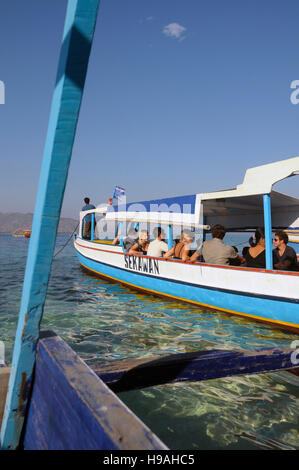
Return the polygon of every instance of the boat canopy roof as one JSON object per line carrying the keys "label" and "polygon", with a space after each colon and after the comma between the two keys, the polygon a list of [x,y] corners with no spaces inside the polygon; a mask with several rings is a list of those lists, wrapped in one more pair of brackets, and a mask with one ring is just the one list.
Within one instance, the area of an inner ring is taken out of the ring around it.
{"label": "boat canopy roof", "polygon": [[276,228],[298,228],[299,224],[299,199],[272,190],[274,184],[284,179],[295,175],[299,175],[299,156],[292,158],[256,167],[247,170],[242,184],[238,185],[235,189],[226,190],[202,194],[201,199],[203,202],[203,212],[207,223],[211,225],[218,223],[225,225],[229,229],[252,229],[256,227],[264,225],[263,204],[263,194],[270,194],[271,200],[272,226]]}
{"label": "boat canopy roof", "polygon": [[201,194],[203,200],[246,196],[262,194],[270,194],[275,183],[292,176],[299,175],[299,156],[292,158],[264,165],[247,169],[244,178],[243,183],[233,189]]}
{"label": "boat canopy roof", "polygon": [[222,224],[229,230],[251,230],[264,225],[263,212],[263,194],[271,194],[272,226],[276,228],[299,228],[299,199],[271,190],[274,184],[290,176],[299,175],[299,156],[281,161],[252,168],[247,170],[242,184],[233,189],[175,197],[128,203],[122,203],[112,206],[102,206],[94,210],[84,212],[84,216],[88,212],[95,212],[105,214],[108,220],[149,222],[153,223],[187,225],[207,228],[217,223]]}
{"label": "boat canopy roof", "polygon": [[183,196],[128,203],[108,207],[106,218],[122,221],[127,220],[139,222],[158,223],[163,224],[184,225],[197,226],[200,222],[199,218],[200,210],[200,194],[196,194],[192,195]]}

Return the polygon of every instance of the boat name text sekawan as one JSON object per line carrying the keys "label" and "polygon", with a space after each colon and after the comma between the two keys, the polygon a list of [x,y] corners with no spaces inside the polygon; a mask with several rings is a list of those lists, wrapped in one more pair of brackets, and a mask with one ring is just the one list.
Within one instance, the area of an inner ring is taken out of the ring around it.
{"label": "boat name text sekawan", "polygon": [[154,274],[159,274],[159,267],[158,260],[153,259],[149,258],[144,258],[139,256],[125,255],[124,257],[125,263],[125,267],[128,269],[132,269],[138,271]]}

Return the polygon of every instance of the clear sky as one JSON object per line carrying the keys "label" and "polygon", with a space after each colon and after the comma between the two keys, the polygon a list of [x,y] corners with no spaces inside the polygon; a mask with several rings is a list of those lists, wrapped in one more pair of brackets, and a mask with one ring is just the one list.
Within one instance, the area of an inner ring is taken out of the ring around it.
{"label": "clear sky", "polygon": [[[232,188],[241,183],[247,168],[299,155],[299,107],[290,102],[291,82],[299,79],[299,0],[102,0],[93,45],[62,213],[66,217],[76,217],[86,194],[96,205],[111,198],[115,184],[125,187],[128,201],[134,201]],[[0,8],[0,80],[5,83],[5,104],[0,106],[0,143],[1,161],[0,212],[33,212],[55,78],[67,2],[63,0],[2,0]],[[298,176],[277,185],[276,189],[299,197]]]}

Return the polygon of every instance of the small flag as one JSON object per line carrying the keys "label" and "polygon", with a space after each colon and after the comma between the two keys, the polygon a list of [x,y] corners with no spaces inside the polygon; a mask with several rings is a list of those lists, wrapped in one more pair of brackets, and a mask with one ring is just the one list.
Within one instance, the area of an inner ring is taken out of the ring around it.
{"label": "small flag", "polygon": [[113,195],[112,199],[113,198],[119,199],[125,196],[125,189],[122,188],[118,186],[115,186],[114,192]]}

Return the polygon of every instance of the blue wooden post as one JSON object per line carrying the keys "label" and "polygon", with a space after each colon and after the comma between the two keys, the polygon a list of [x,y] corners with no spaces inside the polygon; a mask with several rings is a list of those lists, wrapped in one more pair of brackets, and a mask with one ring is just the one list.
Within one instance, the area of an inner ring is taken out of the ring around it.
{"label": "blue wooden post", "polygon": [[172,226],[173,225],[168,225],[168,250],[170,250],[172,248],[173,244]]}
{"label": "blue wooden post", "polygon": [[93,243],[94,239],[94,232],[95,222],[94,224],[95,220],[95,215],[93,212],[91,215],[91,240]]}
{"label": "blue wooden post", "polygon": [[119,222],[118,229],[118,233],[122,232],[121,233],[119,239],[120,244],[122,247],[123,248],[124,248],[123,237],[123,222]]}
{"label": "blue wooden post", "polygon": [[83,217],[82,219],[81,234],[81,238],[83,239],[84,230],[84,226],[85,222]]}
{"label": "blue wooden post", "polygon": [[272,232],[271,209],[271,201],[270,194],[263,195],[264,216],[265,238],[266,261],[266,269],[273,269],[273,265],[272,244]]}
{"label": "blue wooden post", "polygon": [[76,129],[96,20],[100,0],[69,0],[67,10],[55,88],[53,96],[37,197],[28,254],[18,323],[14,348],[10,378],[0,437],[1,449],[14,449],[18,446],[31,386],[36,348],[46,295],[61,208]]}

